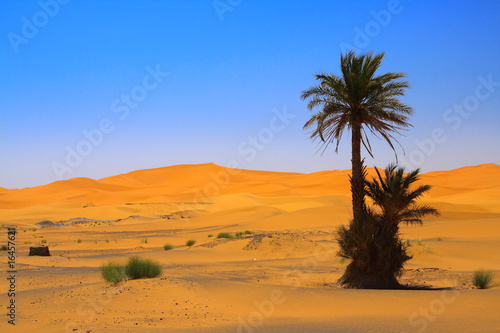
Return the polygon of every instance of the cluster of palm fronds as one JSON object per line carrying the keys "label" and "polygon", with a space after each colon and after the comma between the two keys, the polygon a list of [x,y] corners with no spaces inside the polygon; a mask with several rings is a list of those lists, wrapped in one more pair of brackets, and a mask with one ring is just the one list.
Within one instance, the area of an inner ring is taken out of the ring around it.
{"label": "cluster of palm fronds", "polygon": [[394,164],[388,166],[385,171],[385,177],[375,168],[378,177],[365,181],[365,193],[372,200],[375,207],[371,208],[366,206],[360,218],[352,220],[348,227],[342,225],[338,231],[338,239],[340,247],[339,256],[351,260],[340,282],[348,287],[361,288],[393,288],[398,286],[397,278],[402,274],[404,263],[412,257],[407,252],[407,246],[400,236],[399,227],[400,223],[417,224],[422,224],[422,218],[428,215],[438,215],[438,211],[430,206],[416,204],[416,200],[431,188],[427,185],[411,186],[418,180],[419,169],[405,175],[404,168],[399,168]]}

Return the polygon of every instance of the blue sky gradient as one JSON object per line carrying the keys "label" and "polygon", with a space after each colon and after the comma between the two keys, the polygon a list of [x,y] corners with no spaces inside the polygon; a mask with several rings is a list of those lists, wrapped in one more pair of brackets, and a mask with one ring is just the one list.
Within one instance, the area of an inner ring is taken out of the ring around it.
{"label": "blue sky gradient", "polygon": [[[38,1],[5,1],[0,15],[0,101],[0,186],[8,188],[30,187],[75,177],[101,178],[134,170],[172,165],[212,162],[223,166],[234,160],[240,168],[275,171],[311,172],[350,168],[350,137],[345,135],[337,155],[332,146],[321,156],[302,127],[311,115],[300,97],[300,92],[315,84],[313,74],[319,72],[339,73],[340,54],[347,44],[359,52],[387,52],[380,72],[405,71],[412,86],[403,100],[414,108],[413,128],[398,138],[407,155],[398,149],[401,164],[413,169],[419,166],[423,171],[442,170],[483,163],[500,163],[500,1],[287,1],[229,0],[113,1],[43,0]],[[382,167],[395,160],[392,150],[380,140],[372,138],[375,160],[366,155],[366,165]],[[68,160],[68,151],[78,151],[86,153]],[[92,142],[84,133],[102,131]],[[292,115],[284,121],[275,115],[284,111]],[[167,72],[155,80],[150,71]],[[131,96],[134,107],[124,102],[124,95]],[[104,120],[108,134],[99,128]]]}

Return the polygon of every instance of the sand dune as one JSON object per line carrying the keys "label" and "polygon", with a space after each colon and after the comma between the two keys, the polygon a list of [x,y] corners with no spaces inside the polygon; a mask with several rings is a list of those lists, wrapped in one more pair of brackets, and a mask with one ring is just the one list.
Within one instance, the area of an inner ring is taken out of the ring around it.
{"label": "sand dune", "polygon": [[[401,236],[420,241],[410,248],[413,258],[408,265],[402,282],[451,290],[395,291],[359,291],[339,289],[335,283],[346,267],[336,256],[335,228],[348,222],[351,216],[351,202],[348,178],[349,171],[326,171],[309,174],[226,169],[214,164],[175,166],[134,172],[98,180],[78,178],[26,189],[0,189],[0,226],[16,226],[17,275],[16,294],[18,325],[14,328],[0,320],[0,331],[20,332],[178,332],[418,332],[425,329],[430,332],[495,332],[500,325],[498,315],[499,287],[481,291],[473,289],[471,278],[473,270],[484,268],[500,271],[500,165],[489,164],[424,174],[421,181],[434,187],[423,200],[440,209],[442,216],[427,219],[423,226],[403,226]],[[164,269],[162,277],[128,281],[112,286],[101,278],[98,267],[107,261],[125,262],[132,254],[158,261]],[[52,257],[28,257],[29,247],[38,244],[49,245]],[[220,232],[238,233],[246,230],[253,232],[238,239],[215,239]],[[2,279],[0,283],[2,301],[0,308],[6,311],[8,280]],[[431,312],[431,319],[421,315],[421,308]],[[168,242],[175,248],[165,252],[162,247]],[[191,249],[185,245],[189,239],[197,241]],[[6,252],[0,252],[0,259],[6,261]]]}
{"label": "sand dune", "polygon": [[441,171],[425,173],[422,177],[422,181],[429,183],[436,187],[472,189],[487,189],[500,187],[500,180],[497,175],[500,173],[500,165],[492,164],[483,164],[476,166],[470,166],[448,171]]}
{"label": "sand dune", "polygon": [[[184,165],[136,171],[130,173],[97,180],[86,178],[76,178],[64,181],[58,181],[47,185],[30,188],[5,190],[0,199],[0,209],[18,208],[59,203],[73,203],[116,204],[130,202],[151,202],[155,199],[182,199],[190,201],[224,194],[247,193],[259,196],[272,197],[341,195],[349,197],[349,184],[347,180],[348,171],[326,171],[309,174],[272,172],[230,169],[210,163],[198,165]],[[500,184],[500,166],[493,164],[474,166],[449,171],[431,172],[422,176],[422,182],[433,185],[432,198],[445,197],[445,202],[457,200],[460,204],[468,200],[467,194],[474,190],[482,191],[474,196],[479,200],[492,197],[493,203],[498,199]],[[371,177],[375,175],[373,168],[368,170]]]}

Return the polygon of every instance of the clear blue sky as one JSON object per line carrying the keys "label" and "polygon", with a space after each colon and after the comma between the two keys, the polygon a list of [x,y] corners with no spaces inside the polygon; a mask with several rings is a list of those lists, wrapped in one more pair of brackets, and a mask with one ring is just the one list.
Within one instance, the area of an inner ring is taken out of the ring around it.
{"label": "clear blue sky", "polygon": [[[211,162],[225,166],[230,162],[244,169],[307,172],[350,168],[350,137],[345,136],[337,155],[331,147],[322,157],[301,127],[311,114],[299,97],[301,91],[315,84],[313,74],[320,71],[338,73],[340,52],[348,46],[360,52],[387,52],[380,72],[395,71],[406,72],[412,85],[404,99],[416,112],[411,121],[415,127],[399,138],[407,157],[398,149],[401,164],[426,171],[450,169],[482,163],[500,163],[500,1],[304,1],[225,0],[115,1],[43,0],[38,1],[3,1],[0,16],[0,186],[10,188],[35,186],[73,177],[100,178],[134,170],[172,165]],[[383,167],[394,160],[394,154],[386,144],[373,137],[375,159],[366,158],[367,165]],[[275,114],[284,110],[295,117],[281,120]],[[92,142],[83,132],[93,133]],[[159,71],[154,79],[149,72]]]}

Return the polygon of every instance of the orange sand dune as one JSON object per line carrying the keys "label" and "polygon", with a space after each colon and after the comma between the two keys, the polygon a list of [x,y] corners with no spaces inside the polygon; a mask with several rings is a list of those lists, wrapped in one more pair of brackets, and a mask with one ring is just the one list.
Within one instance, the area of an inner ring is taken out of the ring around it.
{"label": "orange sand dune", "polygon": [[[248,193],[260,196],[282,197],[287,196],[349,195],[348,171],[326,171],[309,174],[272,172],[230,169],[210,163],[198,165],[184,165],[136,171],[130,173],[97,180],[86,178],[76,178],[64,181],[58,181],[47,185],[23,189],[3,190],[0,202],[0,209],[19,208],[40,205],[63,203],[88,204],[114,204],[130,202],[151,202],[155,200],[165,201],[180,200],[192,201],[225,194]],[[422,181],[433,185],[434,189],[431,194],[435,198],[455,195],[473,190],[490,190],[479,197],[498,196],[500,166],[493,164],[486,164],[473,167],[468,167],[450,171],[433,172],[422,175]],[[462,202],[467,199],[457,197],[444,200],[457,200]],[[369,169],[369,175],[375,175],[373,169]]]}
{"label": "orange sand dune", "polygon": [[[98,180],[78,178],[37,187],[11,190],[0,188],[0,227],[16,227],[16,289],[17,323],[14,328],[3,318],[0,322],[0,332],[246,332],[461,332],[496,332],[500,326],[498,298],[500,294],[498,285],[486,290],[475,290],[472,284],[472,273],[479,268],[494,270],[500,278],[500,165],[489,164],[424,174],[421,181],[434,187],[422,200],[441,210],[441,216],[426,219],[423,226],[402,226],[402,238],[409,238],[411,259],[408,263],[401,283],[426,286],[432,290],[343,290],[335,284],[346,266],[336,255],[338,248],[335,230],[352,218],[348,171],[333,170],[309,174],[228,169],[214,164],[176,166],[138,171]],[[101,279],[99,267],[107,261],[123,263],[134,254],[161,263],[163,274],[157,278],[124,281],[114,286]],[[7,313],[9,280],[0,279],[0,312]],[[49,245],[52,257],[28,256],[29,246]],[[244,235],[237,239],[216,239],[221,232]],[[0,261],[7,262],[7,253],[0,250]],[[197,243],[190,248],[185,245],[189,239]],[[167,243],[174,247],[167,252],[162,248]],[[43,221],[50,221],[56,225],[47,228]],[[374,169],[368,169],[370,176],[375,176]]]}
{"label": "orange sand dune", "polygon": [[491,163],[489,164],[483,164],[476,166],[470,166],[448,171],[442,171],[430,172],[422,175],[422,181],[431,184],[435,187],[441,187],[459,189],[461,188],[466,189],[488,189],[500,187],[500,178],[498,177],[500,173],[500,165]]}

